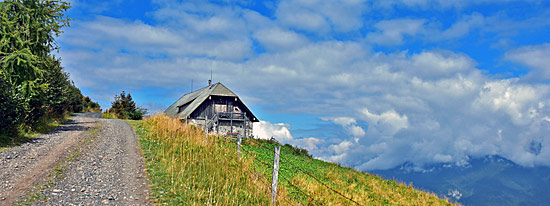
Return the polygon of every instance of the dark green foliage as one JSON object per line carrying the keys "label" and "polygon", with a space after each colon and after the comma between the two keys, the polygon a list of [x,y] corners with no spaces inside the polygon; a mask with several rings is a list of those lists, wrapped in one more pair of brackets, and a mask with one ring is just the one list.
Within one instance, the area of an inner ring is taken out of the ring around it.
{"label": "dark green foliage", "polygon": [[64,72],[59,59],[50,54],[58,48],[54,38],[63,33],[61,29],[69,24],[69,20],[64,13],[70,6],[67,2],[56,0],[6,0],[0,2],[0,126],[0,137],[5,138],[17,136],[20,128],[26,131],[34,131],[49,119],[59,117],[71,112],[79,112],[94,109],[99,109],[99,105],[84,97],[69,79],[69,75]]}
{"label": "dark green foliage", "polygon": [[3,128],[1,132],[0,131],[0,136],[13,135],[16,133],[17,126],[22,123],[23,119],[18,115],[24,112],[25,108],[24,99],[21,95],[16,92],[14,88],[10,87],[10,85],[5,82],[1,76],[0,79],[0,128]]}
{"label": "dark green foliage", "polygon": [[132,99],[131,94],[126,95],[125,91],[122,91],[120,95],[114,95],[115,101],[112,102],[112,107],[107,111],[114,114],[115,114],[116,117],[120,119],[124,119],[141,120],[143,117],[147,112],[146,108],[137,107],[135,103]]}
{"label": "dark green foliage", "polygon": [[1,75],[5,77],[5,81],[13,85],[20,85],[24,93],[30,97],[41,89],[45,87],[44,83],[40,84],[43,75],[48,69],[46,65],[49,59],[53,58],[49,53],[58,48],[53,37],[62,33],[61,27],[68,26],[69,19],[65,17],[64,13],[69,7],[68,3],[61,1],[44,0],[46,1],[30,0],[23,1],[19,0],[7,0],[0,3],[0,30],[1,34],[0,43]]}

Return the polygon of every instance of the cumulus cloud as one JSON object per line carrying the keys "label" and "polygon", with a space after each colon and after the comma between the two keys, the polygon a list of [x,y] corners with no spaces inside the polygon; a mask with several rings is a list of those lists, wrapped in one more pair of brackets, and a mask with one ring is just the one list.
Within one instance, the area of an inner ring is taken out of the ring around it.
{"label": "cumulus cloud", "polygon": [[289,144],[299,146],[306,149],[311,152],[317,152],[318,148],[319,150],[318,145],[321,145],[325,141],[314,137],[302,138],[294,139],[290,132],[291,125],[285,123],[277,123],[273,124],[268,121],[262,121],[254,123],[253,128],[253,133],[256,138],[263,139],[268,139],[274,138],[282,144]]}
{"label": "cumulus cloud", "polygon": [[332,122],[341,126],[345,129],[348,134],[356,138],[356,139],[365,135],[366,134],[363,128],[357,125],[357,123],[355,119],[350,117],[338,117],[334,118],[321,118],[322,120],[327,121],[332,121]]}
{"label": "cumulus cloud", "polygon": [[471,71],[476,64],[474,60],[464,55],[451,52],[443,51],[428,51],[413,55],[408,61],[403,62],[402,67],[409,71],[411,75],[419,76],[423,78],[436,78],[447,77],[458,74],[463,73],[467,73]]}
{"label": "cumulus cloud", "polygon": [[265,29],[257,31],[253,36],[265,47],[270,51],[278,52],[282,50],[287,50],[300,47],[306,44],[309,41],[305,37],[301,36],[301,35],[291,31],[286,31],[279,28],[268,28],[270,29]]}
{"label": "cumulus cloud", "polygon": [[368,33],[366,36],[367,41],[383,45],[399,45],[404,43],[405,35],[414,36],[419,33],[423,32],[423,26],[426,20],[422,19],[396,19],[394,20],[384,20],[377,23],[373,26],[378,30],[376,32]]}
{"label": "cumulus cloud", "polygon": [[409,127],[409,123],[406,115],[401,115],[393,110],[387,111],[380,114],[376,114],[369,112],[366,108],[362,110],[364,117],[369,124],[371,129],[368,131],[373,135],[379,135],[382,137],[391,137],[400,130]]}
{"label": "cumulus cloud", "polygon": [[[550,87],[545,81],[530,82],[523,79],[539,77],[543,80],[548,79],[546,60],[550,50],[547,44],[523,47],[508,52],[504,58],[533,68],[529,76],[512,79],[495,79],[477,68],[477,62],[467,54],[440,49],[427,49],[420,51],[399,50],[387,52],[376,52],[359,41],[330,39],[320,40],[303,33],[319,31],[320,36],[332,32],[350,32],[362,27],[362,21],[356,21],[364,12],[361,1],[354,1],[334,3],[326,1],[281,1],[271,18],[238,6],[225,6],[203,2],[164,2],[151,14],[159,23],[155,25],[100,16],[74,25],[61,39],[63,63],[77,84],[93,88],[97,97],[105,98],[106,103],[122,87],[136,89],[151,87],[185,93],[192,79],[196,81],[195,88],[203,86],[213,70],[214,81],[221,81],[242,97],[249,97],[246,103],[276,108],[276,112],[310,114],[341,127],[343,135],[329,139],[317,137],[296,138],[292,136],[290,124],[262,121],[254,125],[254,134],[262,138],[275,137],[285,143],[295,144],[312,150],[317,157],[365,170],[391,168],[408,162],[420,167],[433,163],[464,165],[470,158],[488,155],[500,155],[524,166],[550,165],[550,108]],[[375,24],[373,32],[364,35],[374,43],[382,45],[400,45],[410,38],[426,35],[429,21],[419,18],[381,20]],[[481,15],[472,14],[442,32],[448,38],[457,38],[467,34],[488,21]],[[330,11],[331,7],[338,8],[354,7],[350,12]],[[268,50],[264,53],[253,53],[258,43]]]}
{"label": "cumulus cloud", "polygon": [[259,138],[262,139],[271,139],[272,137],[276,139],[281,141],[285,141],[292,140],[293,138],[290,132],[290,124],[280,123],[273,124],[267,121],[261,121],[253,124],[253,134]]}
{"label": "cumulus cloud", "polygon": [[296,29],[310,32],[321,33],[325,33],[333,30],[337,32],[347,32],[351,30],[360,28],[362,24],[361,16],[366,12],[367,6],[363,0],[326,1],[318,0],[309,1],[297,0],[284,0],[279,3],[276,11],[276,15],[279,21],[283,24]]}
{"label": "cumulus cloud", "polygon": [[454,23],[451,27],[441,33],[441,38],[446,39],[450,39],[459,37],[463,36],[467,34],[473,29],[483,26],[485,23],[485,19],[483,15],[478,13],[474,13],[471,15],[469,15],[462,17],[462,19]]}
{"label": "cumulus cloud", "polygon": [[[432,0],[388,0],[384,1],[377,1],[373,3],[376,8],[385,8],[387,9],[395,7],[407,7],[411,8],[424,10],[433,9],[451,9],[453,8],[458,9],[462,9],[469,6],[478,4],[491,3],[508,3],[515,0],[480,0],[472,1],[464,0],[466,1]],[[531,2],[538,2],[535,0],[528,0]]]}
{"label": "cumulus cloud", "polygon": [[505,59],[527,66],[532,69],[529,73],[526,78],[534,80],[546,80],[550,79],[550,64],[548,64],[547,57],[550,57],[550,43],[543,43],[545,44],[530,46],[524,46],[510,51],[505,54]]}
{"label": "cumulus cloud", "polygon": [[[543,163],[541,159],[546,158],[538,147],[544,147],[544,143],[550,140],[546,132],[550,129],[550,125],[547,119],[549,98],[548,85],[531,85],[520,83],[515,79],[493,80],[480,77],[477,72],[471,71],[475,74],[465,77],[461,76],[431,81],[414,78],[402,87],[392,87],[392,90],[400,90],[404,92],[386,91],[392,98],[381,96],[369,96],[377,103],[363,102],[363,106],[357,105],[357,110],[361,112],[355,116],[368,124],[366,135],[357,142],[352,138],[328,147],[332,153],[321,158],[347,164],[363,170],[391,168],[409,162],[421,167],[426,164],[437,163],[452,163],[461,166],[472,157],[480,157],[486,155],[500,155],[524,166],[549,165],[550,161]],[[392,101],[413,101],[414,107],[410,104]],[[375,108],[380,112],[372,112],[369,106]],[[441,86],[451,86],[449,90]],[[442,84],[441,82],[455,82]],[[418,80],[425,83],[416,83]]]}

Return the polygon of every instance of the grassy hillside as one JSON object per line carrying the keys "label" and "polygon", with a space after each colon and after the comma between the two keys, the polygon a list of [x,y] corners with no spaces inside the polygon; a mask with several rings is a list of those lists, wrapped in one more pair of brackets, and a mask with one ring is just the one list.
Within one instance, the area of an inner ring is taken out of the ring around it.
{"label": "grassy hillside", "polygon": [[[173,205],[177,204],[194,205],[270,205],[270,189],[274,142],[262,140],[248,139],[243,142],[243,153],[241,161],[237,156],[235,143],[222,137],[207,136],[198,129],[162,115],[158,115],[141,121],[129,121],[137,133],[146,161],[146,167],[151,182],[153,199],[159,204]],[[447,201],[430,194],[416,190],[413,187],[387,180],[375,176],[311,158],[305,151],[286,145],[281,148],[281,154],[277,205],[356,205],[450,205]]]}

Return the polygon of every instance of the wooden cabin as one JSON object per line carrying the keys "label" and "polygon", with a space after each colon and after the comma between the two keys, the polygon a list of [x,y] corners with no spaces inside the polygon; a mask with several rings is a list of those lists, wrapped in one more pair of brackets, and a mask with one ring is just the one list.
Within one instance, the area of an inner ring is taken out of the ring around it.
{"label": "wooden cabin", "polygon": [[206,130],[210,133],[222,135],[248,137],[253,137],[253,122],[260,122],[250,110],[238,96],[221,83],[211,84],[209,81],[209,86],[200,89],[184,95],[165,110],[165,114],[178,118],[182,121],[195,125]]}

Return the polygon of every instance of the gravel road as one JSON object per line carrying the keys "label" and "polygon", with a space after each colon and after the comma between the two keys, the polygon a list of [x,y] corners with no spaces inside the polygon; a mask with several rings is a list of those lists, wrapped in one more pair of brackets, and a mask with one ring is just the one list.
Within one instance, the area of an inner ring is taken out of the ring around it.
{"label": "gravel road", "polygon": [[71,122],[47,134],[42,135],[23,145],[0,153],[0,205],[22,204],[41,205],[150,205],[149,199],[147,180],[144,172],[143,159],[137,144],[137,140],[131,127],[125,121],[110,119],[101,119],[98,114],[88,113],[74,114]]}

